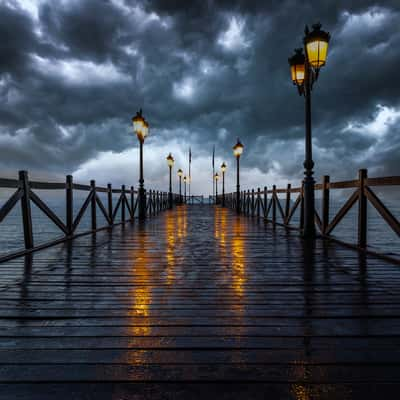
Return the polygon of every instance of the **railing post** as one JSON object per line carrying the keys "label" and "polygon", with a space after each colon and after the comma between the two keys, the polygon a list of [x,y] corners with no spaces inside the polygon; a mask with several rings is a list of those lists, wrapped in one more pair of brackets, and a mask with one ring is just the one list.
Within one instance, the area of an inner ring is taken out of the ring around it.
{"label": "railing post", "polygon": [[252,189],[251,194],[251,216],[254,217],[255,205],[255,193],[254,189]]}
{"label": "railing post", "polygon": [[261,202],[260,188],[258,188],[257,191],[257,202],[256,200],[257,208],[257,218],[261,217],[260,216],[260,200]]}
{"label": "railing post", "polygon": [[21,207],[23,223],[24,239],[25,245],[25,249],[32,249],[34,246],[33,238],[32,219],[30,202],[29,189],[30,191],[29,184],[28,175],[27,171],[19,171],[19,177],[21,188],[23,191],[23,195],[21,198]]}
{"label": "railing post", "polygon": [[148,195],[147,204],[146,202],[148,209],[148,217],[151,217],[152,215],[152,191],[150,188],[148,191]]}
{"label": "railing post", "polygon": [[113,209],[112,190],[112,186],[113,185],[109,184],[107,186],[107,190],[108,208],[108,214],[110,222],[109,226],[113,225]]}
{"label": "railing post", "polygon": [[121,221],[124,222],[125,222],[125,185],[122,185],[121,188]]}
{"label": "railing post", "polygon": [[367,245],[367,200],[364,189],[366,184],[367,174],[367,169],[359,169],[359,199],[358,222],[358,246],[364,249]]}
{"label": "railing post", "polygon": [[330,204],[330,193],[329,186],[330,178],[328,175],[324,175],[326,176],[323,176],[322,189],[322,234],[325,234],[329,225],[329,220],[330,214],[329,210]]}
{"label": "railing post", "polygon": [[300,217],[299,228],[302,230],[304,227],[304,182],[302,182],[300,196],[301,194],[300,209]]}
{"label": "railing post", "polygon": [[132,214],[131,216],[131,220],[133,223],[134,217],[134,188],[135,187],[131,186],[130,191],[130,205]]}
{"label": "railing post", "polygon": [[90,183],[92,195],[91,204],[91,226],[93,231],[97,229],[96,209],[96,187],[95,180],[91,180]]}
{"label": "railing post", "polygon": [[276,223],[276,185],[273,185],[272,202],[272,222],[274,226]]}
{"label": "railing post", "polygon": [[264,189],[264,219],[267,219],[267,209],[268,205],[267,186],[265,186]]}
{"label": "railing post", "polygon": [[69,236],[73,234],[73,179],[72,175],[67,175],[66,178],[66,219],[67,235]]}
{"label": "railing post", "polygon": [[289,183],[287,184],[286,195],[285,213],[285,220],[284,222],[286,226],[287,222],[289,215],[290,211],[291,193],[291,184]]}

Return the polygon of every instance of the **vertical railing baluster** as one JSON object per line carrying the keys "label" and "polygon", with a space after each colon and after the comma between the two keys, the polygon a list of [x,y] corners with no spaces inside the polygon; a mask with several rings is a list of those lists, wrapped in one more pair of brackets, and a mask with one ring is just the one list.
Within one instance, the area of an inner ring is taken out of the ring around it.
{"label": "vertical railing baluster", "polygon": [[287,184],[286,195],[285,213],[285,218],[284,222],[286,226],[288,218],[289,216],[290,211],[291,195],[291,184],[289,183]]}
{"label": "vertical railing baluster", "polygon": [[66,178],[66,219],[67,235],[70,236],[73,234],[73,179],[72,175],[67,175]]}
{"label": "vertical railing baluster", "polygon": [[125,185],[122,185],[121,188],[121,220],[124,224],[125,220]]}
{"label": "vertical railing baluster", "polygon": [[276,185],[273,185],[272,202],[272,222],[274,226],[276,223],[276,195],[277,197],[276,190]]}
{"label": "vertical railing baluster", "polygon": [[267,215],[268,201],[268,197],[267,186],[264,186],[264,219],[267,219]]}
{"label": "vertical railing baluster", "polygon": [[30,188],[28,176],[28,171],[19,171],[20,186],[23,191],[23,194],[21,198],[21,206],[23,226],[25,249],[32,249],[34,246],[33,235],[32,220],[30,200],[30,196],[29,194]]}
{"label": "vertical railing baluster", "polygon": [[300,193],[301,197],[300,206],[300,215],[299,228],[302,230],[304,227],[304,183],[303,181],[301,186]]}
{"label": "vertical railing baluster", "polygon": [[330,177],[326,175],[324,177],[323,175],[322,190],[322,234],[325,234],[329,225],[329,221],[330,213],[329,209],[330,205],[330,192],[329,187]]}
{"label": "vertical railing baluster", "polygon": [[91,201],[91,227],[93,231],[97,229],[96,207],[96,187],[95,180],[91,180],[90,183],[92,196]]}
{"label": "vertical railing baluster", "polygon": [[365,193],[366,180],[368,175],[366,169],[359,169],[359,198],[358,221],[358,246],[363,249],[365,249],[367,245],[367,199]]}
{"label": "vertical railing baluster", "polygon": [[254,189],[252,189],[251,194],[251,216],[254,217],[255,207],[255,193]]}
{"label": "vertical railing baluster", "polygon": [[261,202],[260,188],[257,188],[257,202],[256,200],[257,208],[257,218],[261,217],[260,216],[260,200]]}
{"label": "vertical railing baluster", "polygon": [[133,223],[134,219],[134,205],[135,201],[134,194],[134,188],[135,187],[131,186],[130,191],[130,206],[132,214],[131,216],[131,220]]}
{"label": "vertical railing baluster", "polygon": [[112,186],[111,184],[107,184],[107,191],[108,209],[108,214],[110,222],[109,224],[110,226],[113,225],[114,221],[113,220],[113,207],[112,190]]}

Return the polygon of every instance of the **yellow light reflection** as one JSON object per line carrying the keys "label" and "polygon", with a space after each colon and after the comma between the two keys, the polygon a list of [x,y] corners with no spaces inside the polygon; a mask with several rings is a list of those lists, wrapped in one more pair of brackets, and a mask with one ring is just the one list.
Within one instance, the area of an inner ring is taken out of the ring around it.
{"label": "yellow light reflection", "polygon": [[246,276],[245,263],[245,244],[243,238],[243,226],[240,219],[238,217],[233,220],[232,237],[231,245],[232,261],[232,286],[236,294],[242,297],[245,291]]}
{"label": "yellow light reflection", "polygon": [[221,254],[221,258],[224,259],[227,255],[227,216],[228,210],[224,208],[215,208],[214,211],[215,212],[214,219],[214,238],[218,241],[219,245],[219,249]]}
{"label": "yellow light reflection", "polygon": [[297,400],[310,400],[310,389],[303,384],[292,384],[291,386],[291,390]]}
{"label": "yellow light reflection", "polygon": [[176,208],[175,213],[165,213],[165,224],[166,246],[166,262],[167,260],[166,281],[169,286],[174,283],[176,276],[176,267],[177,265],[176,260],[177,248],[187,236],[187,206],[181,206]]}
{"label": "yellow light reflection", "polygon": [[152,299],[151,272],[149,263],[148,246],[149,246],[147,236],[141,232],[137,236],[138,243],[135,247],[131,258],[133,263],[135,286],[132,287],[131,296],[132,294],[132,309],[131,314],[134,318],[131,324],[130,333],[134,336],[146,336],[150,335],[151,329],[148,325],[148,318],[150,315],[150,307]]}

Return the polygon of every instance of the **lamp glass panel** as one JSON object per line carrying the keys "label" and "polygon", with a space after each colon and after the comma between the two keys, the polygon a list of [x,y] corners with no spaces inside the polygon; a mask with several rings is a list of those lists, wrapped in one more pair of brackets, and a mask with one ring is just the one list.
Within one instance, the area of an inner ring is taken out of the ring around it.
{"label": "lamp glass panel", "polygon": [[236,156],[240,156],[243,152],[243,147],[241,146],[235,146],[234,151],[234,155]]}
{"label": "lamp glass panel", "polygon": [[325,64],[327,56],[328,42],[324,41],[320,39],[315,40],[310,42],[306,44],[307,53],[308,59],[313,68],[319,68]]}
{"label": "lamp glass panel", "polygon": [[149,127],[147,123],[144,123],[143,125],[142,134],[143,138],[147,137],[149,132]]}
{"label": "lamp glass panel", "polygon": [[139,131],[140,132],[141,132],[144,126],[143,121],[142,119],[134,119],[133,121],[133,125],[134,131],[137,135]]}
{"label": "lamp glass panel", "polygon": [[304,64],[299,64],[295,66],[295,77],[294,82],[299,86],[303,84],[305,75],[305,68]]}

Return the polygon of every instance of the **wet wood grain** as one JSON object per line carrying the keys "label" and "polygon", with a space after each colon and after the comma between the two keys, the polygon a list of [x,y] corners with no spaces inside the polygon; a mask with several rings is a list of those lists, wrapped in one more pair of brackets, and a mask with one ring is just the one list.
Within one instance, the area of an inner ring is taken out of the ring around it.
{"label": "wet wood grain", "polygon": [[252,218],[239,217],[229,210],[200,205],[179,207],[141,225],[137,222],[85,237],[0,265],[0,399],[129,398],[173,399],[204,398],[265,398],[266,393],[276,399],[367,399],[388,396],[400,387],[400,268],[388,262],[363,255],[330,242],[317,241],[314,245],[307,245],[293,232],[271,226]]}

